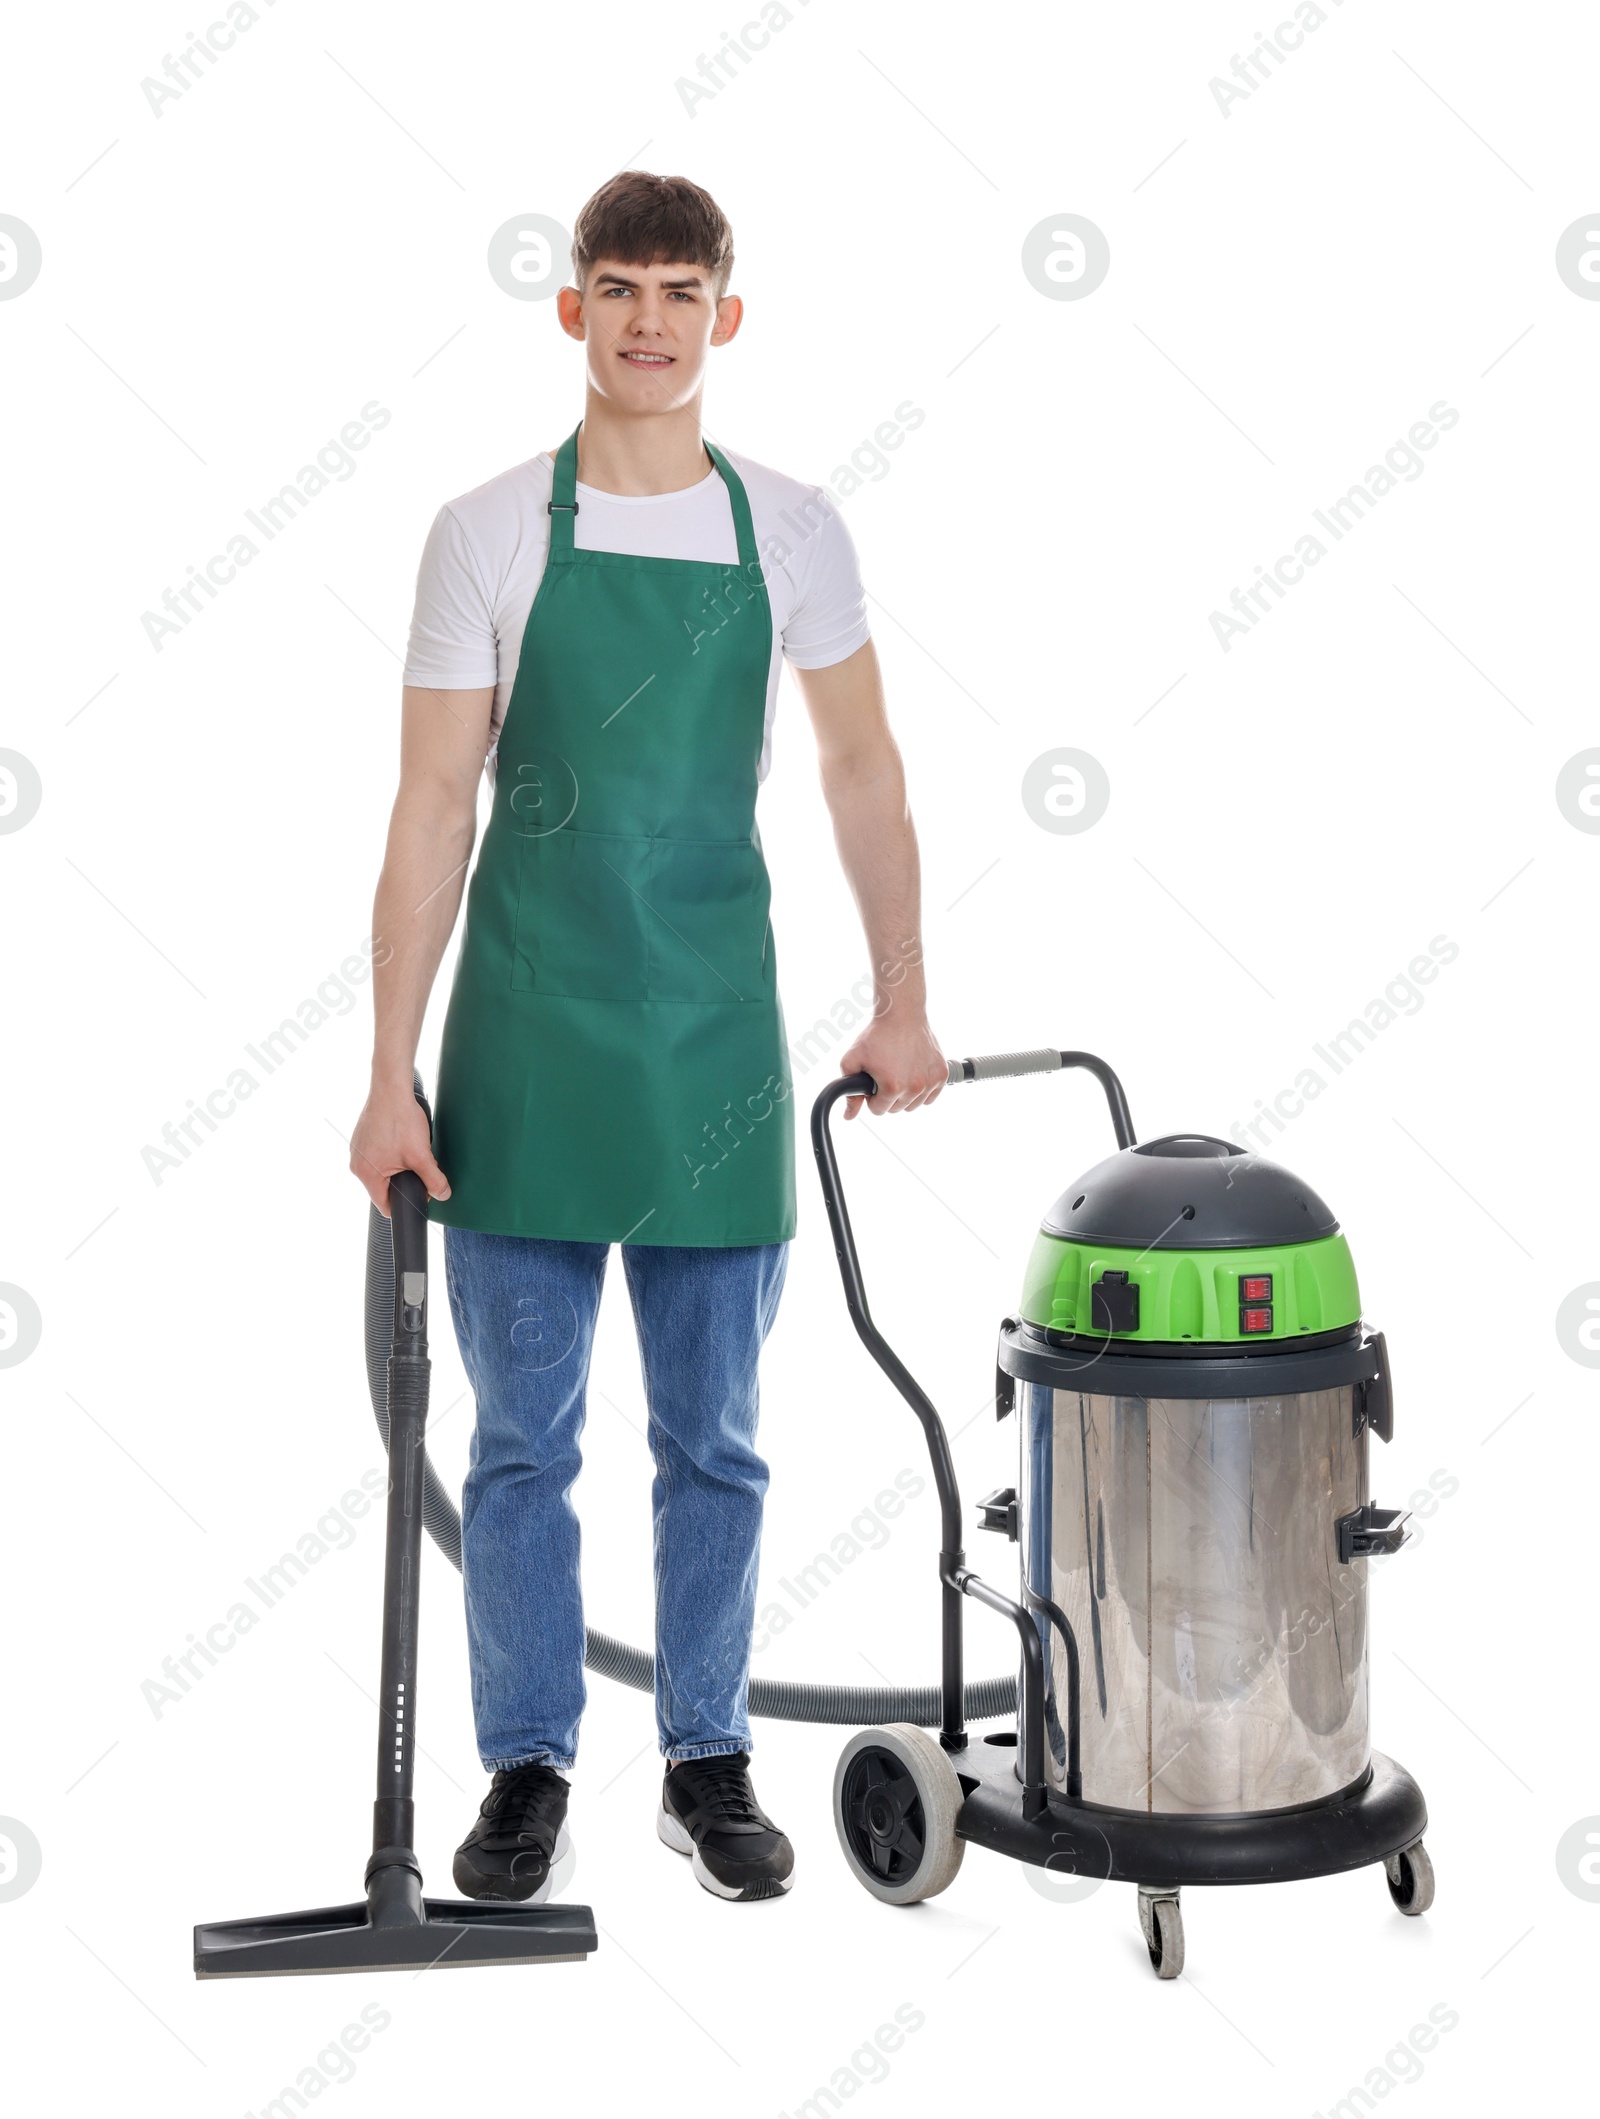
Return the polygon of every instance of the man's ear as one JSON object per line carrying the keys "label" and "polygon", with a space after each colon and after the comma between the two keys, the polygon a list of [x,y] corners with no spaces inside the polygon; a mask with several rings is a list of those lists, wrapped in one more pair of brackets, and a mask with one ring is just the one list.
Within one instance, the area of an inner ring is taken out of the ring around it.
{"label": "man's ear", "polygon": [[568,335],[579,341],[584,340],[586,333],[582,310],[583,297],[576,287],[564,286],[557,292],[557,303],[558,315],[561,326]]}
{"label": "man's ear", "polygon": [[725,296],[718,302],[716,319],[709,343],[713,346],[725,345],[735,337],[742,321],[743,311],[742,299],[736,296]]}

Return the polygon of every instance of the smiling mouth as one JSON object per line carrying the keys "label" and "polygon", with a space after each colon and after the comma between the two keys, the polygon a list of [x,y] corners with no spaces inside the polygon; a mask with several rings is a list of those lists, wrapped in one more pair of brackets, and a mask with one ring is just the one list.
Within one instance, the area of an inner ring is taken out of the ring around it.
{"label": "smiling mouth", "polygon": [[624,350],[620,356],[632,365],[647,367],[662,367],[673,364],[674,357],[663,354]]}

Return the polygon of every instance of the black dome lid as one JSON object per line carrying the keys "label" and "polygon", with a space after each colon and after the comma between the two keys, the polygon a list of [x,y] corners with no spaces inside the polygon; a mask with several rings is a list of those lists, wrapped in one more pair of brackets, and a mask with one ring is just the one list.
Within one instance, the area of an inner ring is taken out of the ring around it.
{"label": "black dome lid", "polygon": [[1043,1232],[1077,1241],[1144,1250],[1197,1250],[1256,1247],[1305,1242],[1337,1233],[1338,1221],[1320,1197],[1290,1171],[1251,1151],[1211,1136],[1180,1133],[1116,1153],[1090,1170],[1063,1194],[1043,1219]]}

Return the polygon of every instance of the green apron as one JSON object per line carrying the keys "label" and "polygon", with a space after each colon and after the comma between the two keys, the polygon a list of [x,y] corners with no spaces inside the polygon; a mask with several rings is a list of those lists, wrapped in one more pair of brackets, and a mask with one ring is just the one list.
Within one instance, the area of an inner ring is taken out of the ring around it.
{"label": "green apron", "polygon": [[577,432],[555,456],[547,564],[528,619],[498,750],[493,806],[468,895],[466,924],[443,1032],[433,1146],[453,1189],[429,1213],[444,1224],[495,1233],[584,1241],[726,1246],[782,1242],[796,1227],[791,1082],[769,920],[770,885],[754,817],[773,628],[746,492],[722,453],[706,445],[729,493],[738,541],[738,565],[579,550],[574,539]]}

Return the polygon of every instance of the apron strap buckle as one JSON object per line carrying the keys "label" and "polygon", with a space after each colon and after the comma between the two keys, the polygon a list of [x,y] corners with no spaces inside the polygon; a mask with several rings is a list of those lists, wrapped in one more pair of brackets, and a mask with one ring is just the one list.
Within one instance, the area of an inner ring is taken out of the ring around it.
{"label": "apron strap buckle", "polygon": [[554,514],[558,509],[575,514],[579,511],[579,504],[575,502],[567,503],[558,503],[553,501],[547,502],[547,514]]}

